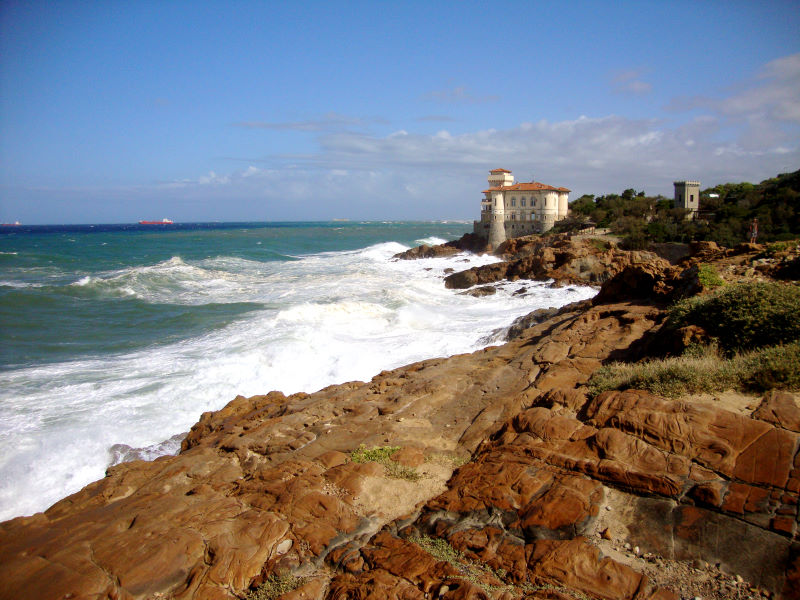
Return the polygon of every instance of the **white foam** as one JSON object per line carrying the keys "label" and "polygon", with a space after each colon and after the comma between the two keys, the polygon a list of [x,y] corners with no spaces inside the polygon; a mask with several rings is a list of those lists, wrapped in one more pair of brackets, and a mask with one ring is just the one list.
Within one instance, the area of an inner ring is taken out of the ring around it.
{"label": "white foam", "polygon": [[[590,297],[596,292],[589,287],[549,288],[545,284],[521,281],[499,286],[496,295],[477,298],[444,288],[444,269],[460,270],[498,260],[489,256],[461,255],[416,261],[391,261],[391,256],[407,248],[389,242],[356,251],[313,254],[296,261],[263,263],[230,257],[220,257],[188,264],[176,257],[153,266],[129,269],[78,280],[74,284],[193,305],[211,301],[262,302],[264,307],[223,328],[182,342],[118,356],[53,364],[0,373],[0,519],[36,512],[102,476],[109,463],[109,448],[122,443],[140,458],[176,449],[176,444],[161,445],[177,433],[187,431],[205,410],[218,410],[238,394],[247,396],[275,390],[312,392],[330,384],[353,380],[367,380],[380,371],[432,357],[472,351],[488,343],[517,317],[533,310]],[[529,289],[528,295],[513,295],[523,285]]]}
{"label": "white foam", "polygon": [[417,245],[423,245],[434,246],[443,244],[448,241],[434,236],[429,237],[416,240]]}

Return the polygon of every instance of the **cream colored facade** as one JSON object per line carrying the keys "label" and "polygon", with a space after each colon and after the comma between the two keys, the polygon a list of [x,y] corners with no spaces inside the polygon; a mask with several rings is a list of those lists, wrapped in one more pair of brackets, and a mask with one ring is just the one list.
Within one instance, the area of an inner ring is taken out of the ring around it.
{"label": "cream colored facade", "polygon": [[688,219],[694,219],[699,209],[700,181],[683,181],[674,181],[674,206],[677,208],[682,208],[688,211],[686,217]]}
{"label": "cream colored facade", "polygon": [[566,188],[557,188],[537,182],[515,183],[511,171],[503,169],[495,169],[490,172],[488,179],[490,187],[483,191],[484,195],[481,202],[481,220],[474,222],[474,233],[487,239],[491,246],[495,247],[509,238],[544,232],[552,228],[555,222],[566,217],[568,212],[568,199],[570,190]]}

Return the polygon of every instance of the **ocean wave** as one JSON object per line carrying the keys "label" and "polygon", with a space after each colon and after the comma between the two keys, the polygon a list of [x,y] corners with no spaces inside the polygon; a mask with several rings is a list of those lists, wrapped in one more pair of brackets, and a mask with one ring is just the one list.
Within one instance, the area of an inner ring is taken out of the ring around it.
{"label": "ocean wave", "polygon": [[[126,351],[8,370],[0,373],[3,414],[0,420],[0,475],[5,483],[0,490],[0,519],[37,511],[103,475],[108,462],[174,452],[177,443],[165,444],[176,432],[188,430],[202,412],[219,409],[238,394],[248,396],[278,389],[284,393],[309,392],[343,381],[366,380],[383,370],[433,357],[472,351],[486,344],[495,331],[534,309],[564,304],[594,294],[590,288],[548,288],[544,284],[522,281],[500,286],[494,296],[477,298],[446,289],[441,281],[447,268],[462,269],[499,260],[495,257],[463,254],[420,261],[392,261],[390,257],[408,247],[396,242],[383,242],[355,250],[303,255],[292,261],[264,261],[225,255],[188,260],[178,256],[150,265],[102,272],[76,273],[59,288],[76,298],[138,296],[146,301],[174,304],[226,303],[224,313],[231,314],[231,301],[259,303],[257,310],[242,310],[229,320],[210,319],[204,311],[188,311],[205,323],[224,323],[215,329],[205,325],[190,335]],[[134,305],[135,315],[154,314],[163,325],[167,307]],[[529,295],[514,295],[521,285],[529,288]]]}
{"label": "ocean wave", "polygon": [[448,241],[438,237],[432,236],[416,240],[414,241],[419,245],[423,245],[434,246],[443,244]]}
{"label": "ocean wave", "polygon": [[172,436],[168,439],[142,448],[133,448],[129,445],[120,443],[112,445],[109,449],[109,461],[108,466],[114,466],[126,462],[137,460],[151,461],[161,456],[172,455],[177,455],[180,450],[182,440],[186,437],[187,433],[181,433]]}
{"label": "ocean wave", "polygon": [[47,285],[43,283],[22,282],[20,281],[14,281],[0,280],[0,286],[2,286],[20,289],[27,288],[35,288],[44,287]]}
{"label": "ocean wave", "polygon": [[258,267],[259,263],[251,261],[252,269],[243,268],[243,264],[247,262],[242,259],[230,259],[238,262],[237,268],[232,268],[232,264],[225,266],[218,260],[216,269],[210,264],[188,264],[178,256],[154,265],[131,267],[116,271],[84,276],[69,285],[74,288],[82,289],[82,293],[113,297],[134,297],[145,302],[193,305],[247,301],[246,290],[254,284],[253,275],[258,276],[263,267]]}

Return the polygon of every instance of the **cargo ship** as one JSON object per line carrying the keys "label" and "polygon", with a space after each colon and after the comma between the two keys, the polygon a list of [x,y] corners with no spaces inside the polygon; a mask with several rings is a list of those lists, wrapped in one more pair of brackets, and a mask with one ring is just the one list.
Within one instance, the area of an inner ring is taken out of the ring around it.
{"label": "cargo ship", "polygon": [[166,218],[161,219],[163,220],[158,221],[140,220],[139,223],[141,225],[160,225],[173,224],[173,220]]}

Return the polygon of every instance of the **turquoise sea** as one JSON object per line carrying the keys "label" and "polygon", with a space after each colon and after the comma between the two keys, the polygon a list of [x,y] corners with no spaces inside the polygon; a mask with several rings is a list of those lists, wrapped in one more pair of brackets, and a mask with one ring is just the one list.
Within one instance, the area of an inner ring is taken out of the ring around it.
{"label": "turquoise sea", "polygon": [[512,319],[537,308],[560,305],[594,295],[592,288],[550,288],[543,283],[519,282],[504,284],[496,295],[478,298],[443,288],[445,269],[459,270],[494,261],[493,257],[470,255],[415,261],[393,261],[393,254],[423,243],[433,244],[460,237],[472,224],[407,222],[314,222],[310,223],[222,223],[145,226],[135,225],[20,226],[0,228],[0,519],[34,513],[99,478],[115,462],[177,452],[181,437],[204,411],[219,409],[238,394],[313,391],[333,383],[370,378],[380,371],[427,358],[471,351],[500,340]]}

